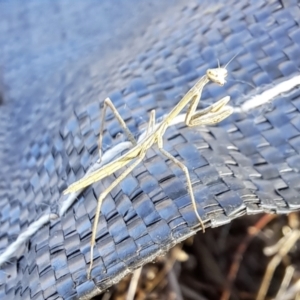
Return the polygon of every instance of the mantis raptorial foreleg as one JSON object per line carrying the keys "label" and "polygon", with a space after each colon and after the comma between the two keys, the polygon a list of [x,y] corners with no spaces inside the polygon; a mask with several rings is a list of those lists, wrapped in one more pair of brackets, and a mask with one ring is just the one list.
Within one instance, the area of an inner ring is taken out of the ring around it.
{"label": "mantis raptorial foreleg", "polygon": [[223,107],[230,101],[230,97],[226,96],[217,102],[213,104],[207,108],[202,110],[199,112],[193,114],[189,120],[188,126],[190,127],[202,125],[211,125],[216,124],[220,122],[224,119],[228,117],[232,112],[232,108],[230,107]]}
{"label": "mantis raptorial foreleg", "polygon": [[223,108],[229,102],[230,98],[228,95],[217,102],[204,109],[199,112],[195,112],[199,103],[202,92],[203,85],[200,90],[195,92],[195,93],[192,97],[192,99],[187,111],[185,121],[186,125],[190,127],[202,125],[210,125],[215,124],[221,121],[227,117],[232,113],[232,108]]}
{"label": "mantis raptorial foreleg", "polygon": [[114,105],[110,99],[111,98],[106,98],[104,101],[103,108],[101,116],[101,120],[100,133],[98,143],[99,155],[99,159],[101,162],[102,156],[102,145],[103,135],[105,120],[106,111],[107,107],[109,107],[119,122],[127,137],[131,143],[135,146],[137,145],[137,141],[135,139],[133,135],[127,126],[125,122]]}

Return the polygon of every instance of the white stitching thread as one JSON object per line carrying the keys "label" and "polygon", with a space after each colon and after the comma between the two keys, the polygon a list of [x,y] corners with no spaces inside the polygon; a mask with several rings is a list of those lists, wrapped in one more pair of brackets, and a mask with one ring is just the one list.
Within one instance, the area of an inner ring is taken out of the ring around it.
{"label": "white stitching thread", "polygon": [[252,109],[267,103],[277,96],[285,92],[287,92],[291,90],[297,86],[300,85],[300,75],[280,83],[274,87],[265,91],[259,95],[254,96],[253,98],[249,100],[244,103],[239,107],[234,108],[234,112],[246,112]]}

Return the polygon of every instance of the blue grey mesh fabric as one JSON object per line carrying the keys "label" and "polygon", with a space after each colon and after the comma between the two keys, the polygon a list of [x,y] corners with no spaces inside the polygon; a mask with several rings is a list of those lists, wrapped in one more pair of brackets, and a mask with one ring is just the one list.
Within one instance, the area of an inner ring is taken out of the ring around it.
{"label": "blue grey mesh fabric", "polygon": [[[235,54],[239,53],[228,67],[228,82],[222,87],[211,84],[205,87],[200,107],[205,107],[226,95],[231,95],[231,106],[238,107],[252,97],[298,74],[300,61],[300,31],[299,24],[300,8],[296,1],[200,1],[187,4],[183,1],[126,1],[103,1],[65,1],[0,1],[1,86],[0,127],[0,208],[0,248],[2,253],[30,224],[44,215],[58,212],[64,200],[62,192],[69,184],[82,177],[98,156],[97,141],[100,128],[100,109],[102,101],[109,96],[137,138],[149,120],[149,112],[155,108],[158,120],[169,111],[208,68],[217,67],[217,58],[224,66]],[[141,265],[164,253],[177,243],[196,233],[200,228],[186,188],[185,176],[176,166],[162,157],[156,149],[150,148],[146,158],[104,201],[98,229],[92,280],[87,280],[86,274],[89,262],[91,229],[98,194],[120,174],[122,170],[86,189],[63,216],[45,225],[15,252],[15,256],[0,268],[0,299],[88,299],[104,290]],[[237,112],[217,126],[200,128],[187,128],[183,123],[170,127],[164,137],[164,147],[185,164],[189,169],[200,214],[207,226],[221,226],[242,215],[262,212],[287,213],[299,209],[300,155],[300,108],[299,89],[295,88],[287,94],[281,94],[269,103],[245,113]],[[125,140],[118,122],[108,113],[103,150],[108,151]]]}

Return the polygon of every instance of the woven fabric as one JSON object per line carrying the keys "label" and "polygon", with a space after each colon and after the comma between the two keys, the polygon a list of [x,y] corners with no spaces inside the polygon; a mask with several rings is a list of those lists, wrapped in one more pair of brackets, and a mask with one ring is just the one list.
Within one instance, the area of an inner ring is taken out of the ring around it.
{"label": "woven fabric", "polygon": [[[125,6],[115,10],[88,0],[74,6],[70,1],[52,2],[1,2],[0,44],[4,51],[1,60],[3,68],[2,104],[0,108],[0,208],[0,249],[4,250],[34,221],[43,215],[57,212],[65,199],[61,194],[66,187],[83,176],[98,156],[97,143],[100,127],[100,103],[109,95],[134,135],[139,136],[149,120],[149,112],[154,108],[158,119],[168,112],[207,69],[217,65],[218,58],[223,66],[236,54],[240,53],[228,67],[228,82],[222,87],[211,84],[205,87],[200,106],[205,107],[226,95],[232,96],[231,106],[238,107],[253,96],[297,74],[300,63],[299,48],[300,44],[299,7],[296,1],[237,1],[231,0],[187,5],[179,0],[173,5],[147,1],[140,8],[141,16],[129,21],[133,10]],[[123,276],[167,251],[177,243],[196,233],[200,228],[187,191],[185,176],[173,163],[164,159],[155,147],[148,150],[146,159],[104,200],[98,229],[92,280],[87,280],[86,274],[90,258],[90,235],[98,196],[123,170],[87,188],[64,216],[47,224],[18,250],[18,255],[0,268],[0,299],[89,299],[119,281]],[[164,147],[188,167],[200,215],[208,227],[221,226],[242,215],[264,212],[287,213],[300,208],[299,192],[300,186],[300,90],[294,89],[289,93],[278,96],[270,103],[246,113],[236,113],[217,126],[188,128],[182,123],[169,128],[164,137]],[[126,140],[116,119],[108,113],[103,147],[105,151]],[[118,19],[114,31],[108,26],[101,27],[99,15],[117,17],[123,10],[126,17]],[[109,48],[109,32],[116,37]]]}

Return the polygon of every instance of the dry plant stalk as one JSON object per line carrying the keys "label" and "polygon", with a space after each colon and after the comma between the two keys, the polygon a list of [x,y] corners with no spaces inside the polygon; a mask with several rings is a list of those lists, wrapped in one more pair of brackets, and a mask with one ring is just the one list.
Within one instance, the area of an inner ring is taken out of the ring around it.
{"label": "dry plant stalk", "polygon": [[233,285],[234,282],[236,278],[241,262],[248,247],[251,242],[261,231],[267,224],[277,217],[276,215],[266,214],[268,215],[263,215],[248,231],[248,233],[242,241],[239,246],[234,256],[234,259],[231,265],[229,272],[227,276],[227,282],[223,291],[220,299],[223,300],[227,300],[230,298]]}
{"label": "dry plant stalk", "polygon": [[[286,227],[287,230],[283,231],[284,235],[274,246],[268,247],[264,249],[265,255],[274,255],[270,262],[269,262],[262,281],[257,295],[256,300],[261,300],[265,299],[267,293],[273,276],[276,269],[284,258],[291,250],[299,239],[300,237],[299,223],[297,219],[295,214],[291,214],[289,219],[290,223],[290,227]],[[293,267],[285,270],[287,271],[277,295],[276,299],[286,299],[282,294],[284,294],[284,286],[287,286],[292,276],[291,272],[294,273]]]}

